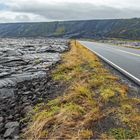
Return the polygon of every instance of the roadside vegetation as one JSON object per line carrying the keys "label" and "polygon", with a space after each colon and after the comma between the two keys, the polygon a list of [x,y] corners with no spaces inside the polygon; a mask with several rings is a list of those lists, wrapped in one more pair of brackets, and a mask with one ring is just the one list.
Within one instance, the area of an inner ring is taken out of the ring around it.
{"label": "roadside vegetation", "polygon": [[56,139],[60,138],[65,139],[90,139],[94,138],[107,139],[127,139],[140,138],[140,99],[132,97],[130,99],[128,96],[128,87],[122,84],[118,78],[110,73],[102,64],[96,55],[91,52],[75,41],[71,41],[70,44],[71,49],[62,56],[62,63],[58,65],[56,70],[53,71],[52,77],[54,81],[60,82],[68,86],[62,96],[48,102],[36,105],[30,117],[31,119],[24,137],[30,139],[39,139],[43,138],[50,139]]}
{"label": "roadside vegetation", "polygon": [[61,27],[57,29],[56,30],[54,33],[55,36],[60,36],[64,34],[65,32],[65,28],[63,27]]}

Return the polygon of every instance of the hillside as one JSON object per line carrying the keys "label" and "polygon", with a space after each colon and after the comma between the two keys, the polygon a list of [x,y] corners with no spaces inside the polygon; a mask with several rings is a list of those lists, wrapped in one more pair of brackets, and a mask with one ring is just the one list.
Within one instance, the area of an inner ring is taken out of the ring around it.
{"label": "hillside", "polygon": [[105,37],[111,38],[115,38],[134,39],[140,39],[140,19],[135,18],[133,19],[123,19],[103,20],[94,20],[76,21],[72,21],[52,22],[48,22],[28,23],[10,23],[0,24],[0,37],[39,37],[37,36],[44,37],[56,37],[75,38],[96,38],[94,39],[101,38],[107,38]]}

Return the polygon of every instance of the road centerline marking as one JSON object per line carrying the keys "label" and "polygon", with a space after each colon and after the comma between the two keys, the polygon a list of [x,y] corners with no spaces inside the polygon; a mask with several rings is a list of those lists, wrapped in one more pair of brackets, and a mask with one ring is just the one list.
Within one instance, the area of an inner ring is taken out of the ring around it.
{"label": "road centerline marking", "polygon": [[[110,47],[114,50],[121,51],[122,52],[133,55],[139,57],[140,57],[140,54],[138,54],[127,51],[119,49],[114,48],[116,47]],[[107,50],[111,48],[108,46],[107,49]],[[103,48],[100,46],[99,46],[99,47]],[[103,43],[102,45],[104,45]],[[105,44],[107,45],[109,44]],[[97,42],[97,44],[98,44],[98,43]],[[92,45],[93,45],[93,44],[92,43]]]}
{"label": "road centerline marking", "polygon": [[128,54],[134,55],[140,57],[140,54],[137,54],[126,51],[118,49],[114,49]]}

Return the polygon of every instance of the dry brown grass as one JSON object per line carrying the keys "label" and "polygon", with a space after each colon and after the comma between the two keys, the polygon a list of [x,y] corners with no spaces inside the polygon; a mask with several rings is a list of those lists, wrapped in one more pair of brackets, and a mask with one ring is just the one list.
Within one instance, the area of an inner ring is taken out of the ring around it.
{"label": "dry brown grass", "polygon": [[[67,139],[90,139],[96,137],[98,134],[98,138],[102,138],[106,139],[111,138],[118,138],[115,132],[122,134],[122,129],[114,131],[112,127],[111,130],[107,130],[103,133],[98,132],[93,128],[102,120],[111,114],[115,115],[119,121],[123,124],[127,125],[126,129],[127,128],[132,129],[132,131],[137,130],[136,138],[139,136],[139,122],[140,118],[138,109],[135,107],[140,103],[140,99],[128,99],[127,94],[128,89],[126,85],[123,85],[118,82],[119,79],[115,76],[111,75],[109,71],[105,69],[95,54],[94,54],[85,48],[77,42],[71,40],[71,50],[63,55],[63,63],[59,65],[53,73],[53,79],[59,81],[67,82],[69,86],[64,95],[53,100],[48,103],[44,104],[37,105],[32,116],[32,120],[28,127],[26,132],[25,137],[29,139],[39,139],[43,138],[48,139],[56,139],[60,138]],[[119,138],[124,138],[123,136]]]}

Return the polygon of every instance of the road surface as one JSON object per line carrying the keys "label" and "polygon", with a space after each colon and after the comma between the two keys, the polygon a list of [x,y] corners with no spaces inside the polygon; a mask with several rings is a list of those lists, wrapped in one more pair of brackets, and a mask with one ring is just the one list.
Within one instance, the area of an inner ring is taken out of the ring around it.
{"label": "road surface", "polygon": [[113,45],[106,44],[102,43],[93,42],[85,41],[78,41],[87,48],[94,52],[95,53],[102,59],[118,70],[122,73],[129,77],[130,78],[140,86],[140,50],[134,49],[132,48],[120,47]]}

